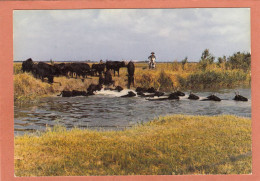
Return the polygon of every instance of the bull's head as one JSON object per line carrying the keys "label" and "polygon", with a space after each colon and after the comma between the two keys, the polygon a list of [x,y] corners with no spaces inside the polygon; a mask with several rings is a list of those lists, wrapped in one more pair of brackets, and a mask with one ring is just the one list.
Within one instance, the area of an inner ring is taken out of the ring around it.
{"label": "bull's head", "polygon": [[122,61],[121,63],[121,67],[126,67],[127,64],[126,61]]}
{"label": "bull's head", "polygon": [[34,61],[30,58],[25,61],[29,62],[33,62]]}

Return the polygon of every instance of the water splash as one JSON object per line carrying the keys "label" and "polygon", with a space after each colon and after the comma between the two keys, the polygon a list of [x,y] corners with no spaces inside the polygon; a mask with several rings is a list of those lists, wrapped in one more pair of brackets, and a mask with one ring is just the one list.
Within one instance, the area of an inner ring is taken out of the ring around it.
{"label": "water splash", "polygon": [[130,89],[125,89],[120,92],[119,92],[115,90],[104,90],[104,88],[100,91],[98,91],[94,94],[99,95],[106,95],[112,97],[120,97],[124,95],[128,94],[129,91],[131,91],[135,93],[136,94],[137,94],[134,90]]}

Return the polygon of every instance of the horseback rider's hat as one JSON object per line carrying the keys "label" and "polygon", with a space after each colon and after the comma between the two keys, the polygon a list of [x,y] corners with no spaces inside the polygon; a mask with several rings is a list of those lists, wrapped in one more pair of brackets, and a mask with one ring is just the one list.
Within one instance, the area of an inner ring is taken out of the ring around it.
{"label": "horseback rider's hat", "polygon": [[151,54],[156,54],[153,52],[151,52]]}

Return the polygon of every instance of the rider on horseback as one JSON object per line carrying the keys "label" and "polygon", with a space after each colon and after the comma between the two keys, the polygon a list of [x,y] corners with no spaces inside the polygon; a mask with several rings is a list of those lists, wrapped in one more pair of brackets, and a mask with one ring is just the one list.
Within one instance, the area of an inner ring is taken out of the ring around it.
{"label": "rider on horseback", "polygon": [[154,69],[155,67],[155,60],[156,58],[154,54],[156,53],[152,52],[151,51],[151,55],[148,57],[149,61],[149,69]]}

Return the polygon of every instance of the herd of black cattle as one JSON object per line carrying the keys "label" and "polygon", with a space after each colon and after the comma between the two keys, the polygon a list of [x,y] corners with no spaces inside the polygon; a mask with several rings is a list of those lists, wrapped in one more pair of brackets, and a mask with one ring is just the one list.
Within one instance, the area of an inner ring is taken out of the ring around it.
{"label": "herd of black cattle", "polygon": [[[22,66],[22,71],[25,72],[30,72],[35,76],[33,77],[38,78],[44,81],[44,78],[47,78],[49,83],[53,83],[53,78],[56,76],[77,77],[83,77],[83,81],[88,76],[95,76],[99,75],[100,77],[104,75],[107,80],[104,84],[109,84],[113,80],[108,80],[112,78],[110,70],[114,70],[114,77],[116,72],[118,72],[118,77],[120,68],[125,67],[127,67],[128,73],[128,80],[129,84],[134,84],[134,73],[135,69],[134,64],[133,62],[130,62],[126,65],[127,64],[123,61],[106,61],[106,63],[104,63],[92,64],[91,68],[89,64],[81,62],[69,63],[63,63],[53,64],[53,65],[42,62],[36,63],[30,58],[25,61],[23,61]],[[106,73],[105,71],[106,68]]]}
{"label": "herd of black cattle", "polygon": [[[22,72],[30,72],[35,76],[33,77],[39,78],[44,82],[44,78],[48,78],[48,83],[53,83],[53,78],[56,76],[61,76],[72,77],[76,76],[76,78],[82,76],[83,80],[88,76],[99,76],[99,84],[91,84],[87,89],[87,91],[79,91],[75,90],[71,91],[62,91],[59,96],[66,97],[83,96],[87,96],[94,95],[94,92],[99,91],[103,88],[103,84],[104,85],[108,86],[104,89],[114,90],[119,92],[123,90],[123,88],[119,86],[115,87],[115,83],[112,79],[112,76],[110,70],[114,70],[114,77],[116,72],[118,72],[118,77],[120,68],[127,67],[128,77],[128,87],[129,89],[132,83],[134,87],[134,77],[135,67],[134,63],[130,61],[127,65],[124,61],[107,61],[106,63],[92,64],[91,68],[89,64],[77,62],[78,63],[63,63],[55,64],[51,65],[43,62],[36,63],[30,58],[22,63]],[[157,91],[153,87],[146,89],[146,88],[136,87],[136,93],[130,90],[127,94],[120,97],[135,97],[133,96],[145,97],[152,101],[155,100],[179,100],[181,96],[186,96],[182,91],[176,91],[167,95],[163,92]],[[221,99],[213,94],[202,100],[203,101],[221,101]],[[240,101],[248,101],[248,99],[242,96],[237,92],[233,100]],[[196,95],[190,92],[188,99],[197,100],[201,99]],[[109,88],[108,85],[112,85],[116,88]],[[159,97],[153,100],[152,97]]]}

